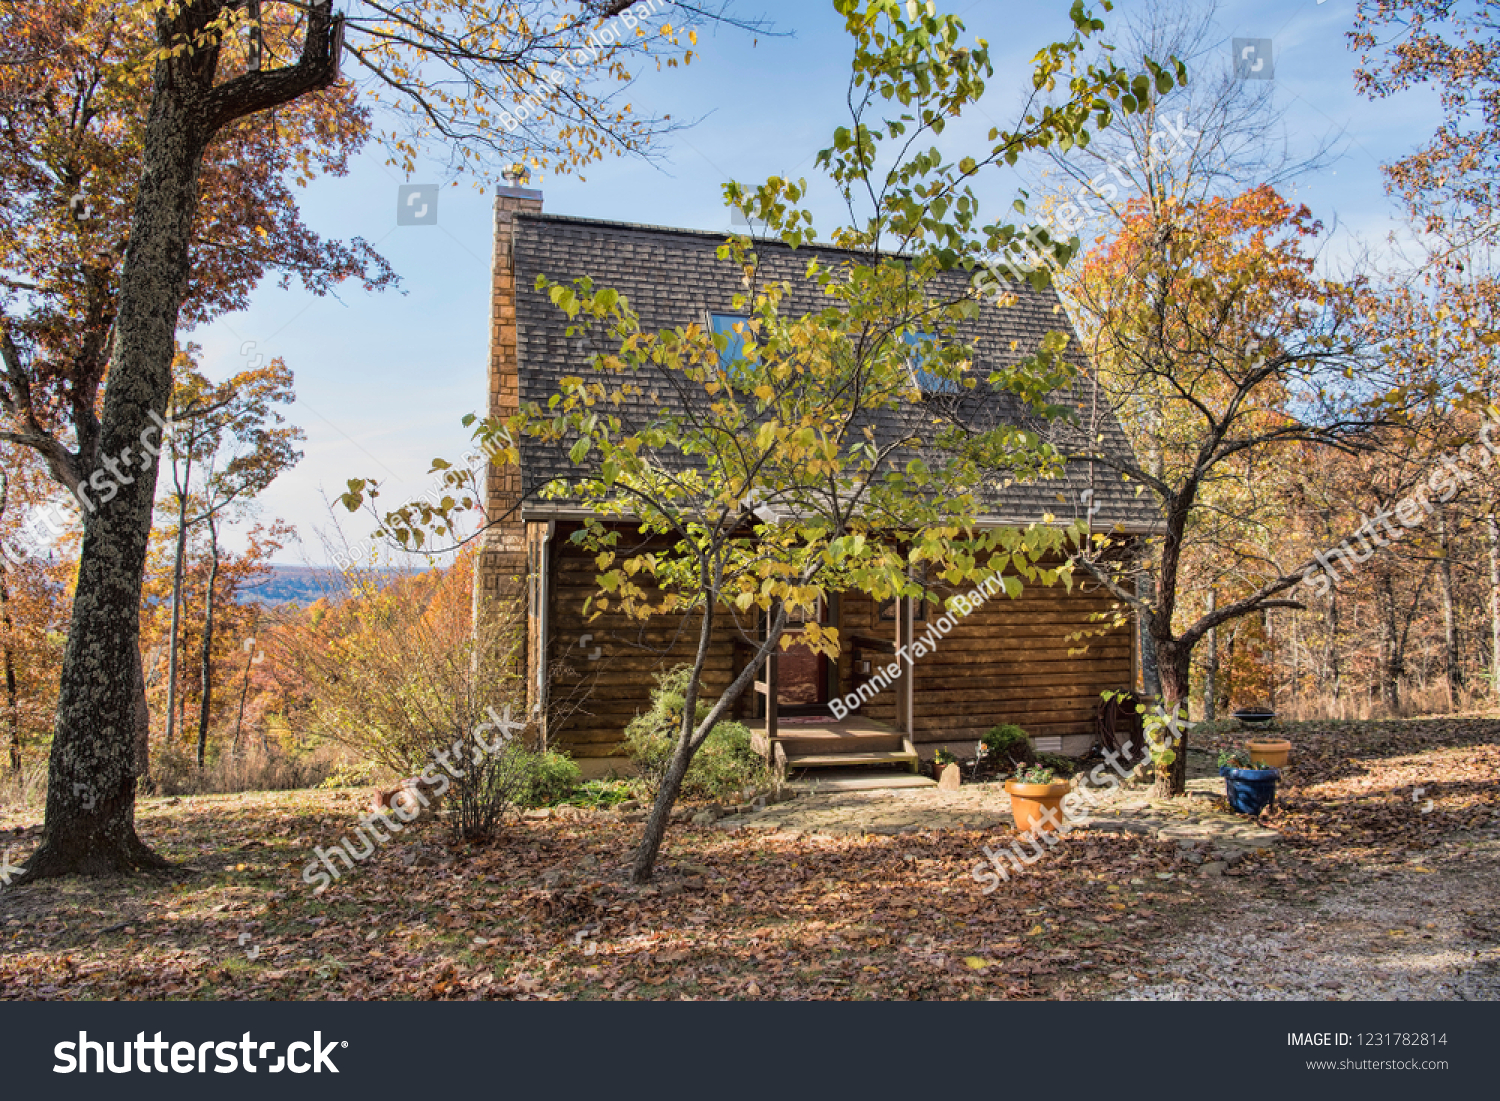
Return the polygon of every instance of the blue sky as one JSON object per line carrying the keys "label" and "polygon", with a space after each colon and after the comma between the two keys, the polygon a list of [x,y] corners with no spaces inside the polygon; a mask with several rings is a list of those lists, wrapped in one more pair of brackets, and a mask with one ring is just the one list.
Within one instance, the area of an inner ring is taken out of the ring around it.
{"label": "blue sky", "polygon": [[[382,479],[387,503],[425,490],[432,457],[458,458],[468,442],[459,418],[484,404],[492,200],[466,180],[442,189],[436,226],[397,226],[397,192],[401,183],[445,183],[442,155],[407,179],[374,150],[363,155],[344,179],[317,181],[303,192],[306,221],[326,237],[366,237],[400,273],[404,293],[349,290],[336,300],[263,285],[248,309],[183,336],[203,346],[202,368],[213,378],[224,378],[261,357],[281,356],[295,373],[298,399],[288,418],[307,432],[303,461],[261,496],[261,517],[289,520],[302,538],[277,558],[291,564],[327,562],[318,534],[337,516],[350,540],[362,540],[372,529],[370,519],[327,508],[352,476]],[[740,13],[764,16],[788,37],[754,36],[727,30],[700,36],[698,55],[688,68],[644,73],[630,92],[632,103],[697,124],[666,139],[655,162],[614,159],[577,176],[533,178],[552,213],[713,230],[729,228],[720,188],[726,180],[759,181],[770,175],[814,176],[813,157],[843,120],[849,45],[830,3],[736,2]],[[1330,255],[1342,255],[1360,240],[1375,247],[1400,226],[1397,207],[1385,194],[1379,168],[1421,144],[1438,123],[1434,99],[1420,93],[1372,104],[1356,95],[1345,34],[1352,24],[1356,0],[1264,0],[1219,5],[1223,43],[1188,67],[1228,66],[1233,37],[1274,39],[1276,105],[1286,108],[1293,141],[1344,128],[1343,155],[1327,171],[1298,182],[1293,194],[1335,230]],[[953,4],[973,35],[988,39],[996,71],[980,113],[944,135],[950,150],[993,124],[1007,122],[1029,81],[1031,56],[1069,31],[1066,0]],[[826,188],[814,187],[811,204],[821,232],[834,228],[838,213]],[[1023,181],[995,174],[986,208],[996,215]],[[1107,25],[1138,6],[1126,0],[1105,18]]]}

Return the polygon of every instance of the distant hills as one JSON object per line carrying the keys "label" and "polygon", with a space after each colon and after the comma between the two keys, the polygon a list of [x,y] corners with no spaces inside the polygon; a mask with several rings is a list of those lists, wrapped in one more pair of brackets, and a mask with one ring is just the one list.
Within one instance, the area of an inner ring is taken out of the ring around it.
{"label": "distant hills", "polygon": [[[254,603],[275,607],[286,605],[305,607],[325,596],[332,596],[342,591],[342,580],[335,566],[296,566],[273,563],[269,566],[270,574],[264,581],[239,593],[239,603]],[[394,568],[366,569],[366,572],[393,578],[413,573],[411,569]]]}
{"label": "distant hills", "polygon": [[260,583],[241,592],[240,602],[277,606],[288,604],[304,607],[313,603],[324,595],[324,591],[338,576],[334,567],[312,567],[271,564],[270,576]]}

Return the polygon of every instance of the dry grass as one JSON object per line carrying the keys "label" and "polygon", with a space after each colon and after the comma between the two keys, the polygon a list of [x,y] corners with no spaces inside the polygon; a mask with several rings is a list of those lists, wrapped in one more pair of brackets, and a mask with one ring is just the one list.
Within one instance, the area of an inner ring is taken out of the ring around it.
{"label": "dry grass", "polygon": [[159,751],[152,763],[151,788],[154,794],[167,797],[190,795],[223,794],[262,791],[283,791],[316,787],[348,761],[350,755],[339,747],[321,746],[309,752],[294,754],[261,746],[251,746],[239,756],[226,752],[200,770],[191,752]]}
{"label": "dry grass", "polygon": [[1300,697],[1278,702],[1276,709],[1279,718],[1289,721],[1387,721],[1404,719],[1455,716],[1474,717],[1494,717],[1497,713],[1496,696],[1483,685],[1462,692],[1456,708],[1450,706],[1446,687],[1440,685],[1404,690],[1399,710],[1393,714],[1380,699],[1364,693],[1346,693],[1336,700],[1324,696]]}

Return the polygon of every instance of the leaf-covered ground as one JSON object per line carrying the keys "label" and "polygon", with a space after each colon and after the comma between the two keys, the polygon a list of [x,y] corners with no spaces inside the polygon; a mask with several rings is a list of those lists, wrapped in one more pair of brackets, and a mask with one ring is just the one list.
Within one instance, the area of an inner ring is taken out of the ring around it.
{"label": "leaf-covered ground", "polygon": [[[142,998],[267,999],[472,998],[1086,998],[1126,994],[1165,975],[1171,947],[1196,929],[1228,929],[1251,902],[1304,905],[1339,894],[1361,871],[1400,876],[1441,876],[1421,863],[1425,852],[1470,854],[1451,890],[1476,893],[1472,935],[1481,951],[1500,935],[1493,925],[1500,721],[1430,720],[1404,723],[1310,724],[1288,728],[1298,750],[1271,822],[1287,836],[1276,850],[1246,857],[1219,879],[1205,879],[1181,846],[1132,836],[1080,831],[987,897],[969,874],[985,844],[1010,843],[1010,835],[962,831],[864,838],[735,833],[674,823],[654,886],[629,888],[622,873],[641,826],[616,813],[589,813],[518,820],[495,845],[455,850],[435,827],[409,829],[319,896],[301,878],[314,850],[351,835],[366,807],[364,792],[300,792],[144,801],[138,814],[143,837],[184,868],[181,875],[120,881],[71,881],[0,889],[0,997],[29,999]],[[0,840],[21,864],[39,833],[34,815],[0,812]]]}

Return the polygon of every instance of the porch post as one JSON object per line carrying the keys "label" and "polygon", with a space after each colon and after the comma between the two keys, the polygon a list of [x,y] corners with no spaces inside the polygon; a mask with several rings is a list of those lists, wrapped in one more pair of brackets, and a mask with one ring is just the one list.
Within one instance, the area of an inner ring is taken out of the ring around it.
{"label": "porch post", "polygon": [[[779,657],[779,645],[772,648],[767,656],[765,666],[766,702],[766,728],[767,752],[774,760],[775,742],[778,732]],[[774,620],[780,605],[774,602],[769,615],[768,623]]]}
{"label": "porch post", "polygon": [[[898,689],[896,700],[896,724],[909,740],[914,736],[914,665],[909,664],[897,681]],[[898,596],[896,604],[896,615],[895,644],[899,663],[901,648],[911,646],[913,635],[913,606],[910,597]]]}

